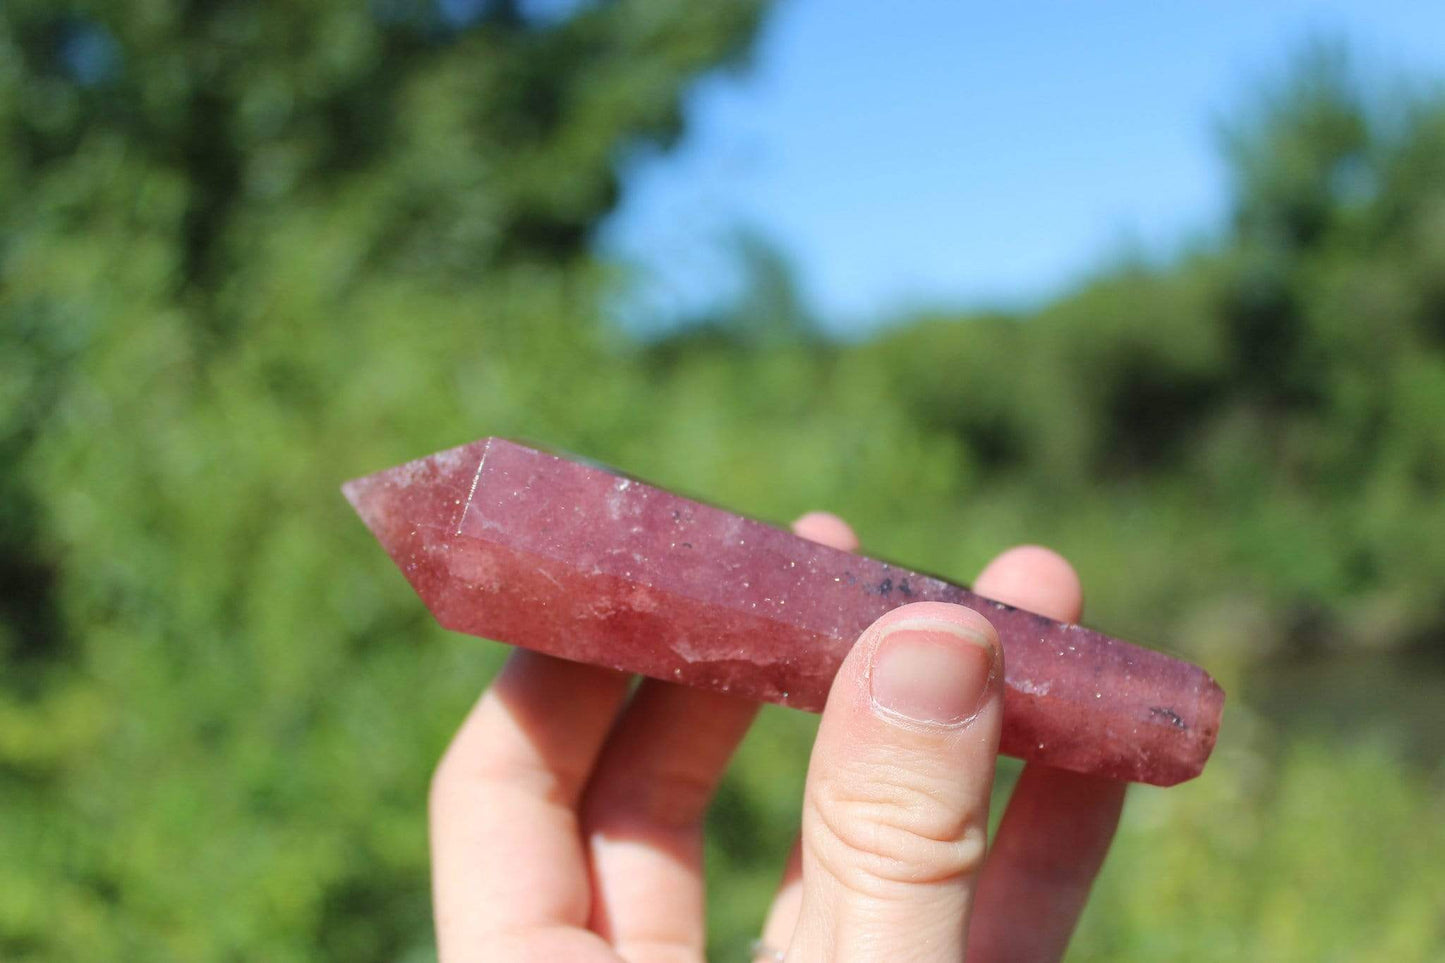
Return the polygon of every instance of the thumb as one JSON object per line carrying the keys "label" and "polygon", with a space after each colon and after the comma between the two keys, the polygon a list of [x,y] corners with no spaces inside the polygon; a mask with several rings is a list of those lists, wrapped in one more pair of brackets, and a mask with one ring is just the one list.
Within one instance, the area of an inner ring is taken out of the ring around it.
{"label": "thumb", "polygon": [[1002,714],[1002,658],[995,630],[982,615],[961,606],[930,602],[903,606],[884,615],[865,631],[835,678],[822,718],[807,777],[802,830],[803,893],[798,923],[786,958],[790,963],[817,960],[957,961],[963,959],[972,897],[986,851],[987,815]]}

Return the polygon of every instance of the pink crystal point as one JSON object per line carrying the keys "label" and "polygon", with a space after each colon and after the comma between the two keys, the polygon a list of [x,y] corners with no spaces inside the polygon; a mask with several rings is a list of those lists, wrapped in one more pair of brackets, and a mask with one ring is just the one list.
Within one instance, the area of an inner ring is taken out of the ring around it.
{"label": "pink crystal point", "polygon": [[998,629],[1005,653],[1005,715],[1001,752],[1043,764],[1116,779],[1171,785],[1199,774],[1215,743],[1225,693],[1203,669],[1164,655],[975,595],[963,587],[876,560],[814,544],[781,529],[591,466],[490,437],[349,482],[342,490],[440,623],[447,628],[580,661],[819,712],[841,661],[862,630],[884,612],[911,601],[934,600],[963,604],[984,613]]}

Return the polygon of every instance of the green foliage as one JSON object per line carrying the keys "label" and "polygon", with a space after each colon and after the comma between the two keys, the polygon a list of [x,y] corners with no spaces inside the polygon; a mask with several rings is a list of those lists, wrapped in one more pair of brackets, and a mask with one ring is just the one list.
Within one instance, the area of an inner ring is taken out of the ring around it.
{"label": "green foliage", "polygon": [[[1162,268],[1118,269],[1030,316],[931,316],[846,347],[819,338],[774,251],[749,241],[757,282],[733,311],[659,342],[633,343],[596,321],[616,279],[587,253],[590,231],[616,200],[615,163],[629,148],[673,139],[688,80],[744,50],[757,5],[618,0],[543,19],[522,4],[339,3],[93,2],[60,13],[39,1],[0,4],[0,833],[0,959],[425,960],[430,952],[423,799],[431,766],[503,650],[437,631],[335,491],[340,480],[490,432],[542,439],[775,520],[825,506],[854,520],[870,550],[963,578],[1008,543],[1042,540],[1074,557],[1089,587],[1092,622],[1205,660],[1233,693],[1219,758],[1196,784],[1137,793],[1074,954],[1082,959],[1433,959],[1445,948],[1439,719],[1445,459],[1445,98],[1425,93],[1394,115],[1376,109],[1337,62],[1318,54],[1228,136],[1237,185],[1234,227],[1209,248]],[[766,711],[718,801],[709,847],[718,958],[737,958],[755,930],[791,835],[812,720]]]}

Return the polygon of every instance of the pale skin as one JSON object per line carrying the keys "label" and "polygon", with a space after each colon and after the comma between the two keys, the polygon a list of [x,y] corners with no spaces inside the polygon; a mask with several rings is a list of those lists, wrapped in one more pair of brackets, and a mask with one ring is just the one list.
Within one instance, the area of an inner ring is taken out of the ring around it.
{"label": "pale skin", "polygon": [[[1001,714],[1001,657],[991,625],[971,609],[920,602],[890,612],[864,633],[839,672],[822,718],[807,777],[802,828],[761,933],[791,963],[834,961],[1043,963],[1061,958],[1114,832],[1124,797],[1123,784],[1026,765],[993,840],[984,846]],[[518,650],[468,716],[436,770],[430,806],[435,914],[440,963],[695,963],[704,959],[703,816],[729,760],[758,707],[727,696],[646,679],[629,698],[629,679],[617,673]],[[979,593],[1062,620],[1076,621],[1083,605],[1079,579],[1065,560],[1044,548],[1019,547],[994,558],[973,583]],[[815,512],[794,523],[798,534],[847,551],[858,548],[852,529],[835,516]],[[952,704],[967,690],[967,712]]]}

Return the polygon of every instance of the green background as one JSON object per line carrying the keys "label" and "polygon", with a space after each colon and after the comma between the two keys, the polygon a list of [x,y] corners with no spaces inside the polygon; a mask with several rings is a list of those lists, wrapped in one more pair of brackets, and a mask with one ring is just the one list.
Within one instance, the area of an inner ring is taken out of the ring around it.
{"label": "green background", "polygon": [[[341,480],[490,433],[538,439],[777,522],[821,506],[853,521],[867,549],[964,580],[1008,544],[1042,541],[1068,554],[1083,575],[1092,625],[1202,661],[1231,692],[1221,743],[1206,775],[1176,790],[1133,790],[1119,838],[1073,948],[1071,960],[1434,960],[1445,954],[1445,598],[1445,97],[1427,83],[1383,98],[1330,48],[1311,49],[1230,117],[1224,144],[1234,183],[1227,231],[1166,262],[1119,263],[1036,312],[915,316],[857,344],[826,340],[795,294],[784,257],[756,239],[740,242],[752,282],[737,303],[645,342],[601,320],[629,279],[590,251],[592,230],[618,199],[617,162],[641,144],[670,145],[680,132],[679,99],[700,72],[740,61],[757,25],[756,3],[617,0],[543,24],[498,1],[465,26],[438,19],[431,3],[95,1],[71,6],[5,0],[0,12],[0,960],[430,960],[424,802],[431,765],[506,650],[439,631],[338,494]],[[708,826],[716,958],[738,959],[757,928],[792,834],[813,719],[769,708],[729,776]]]}

